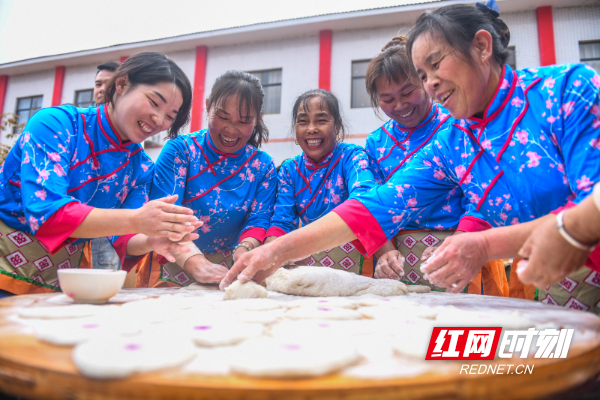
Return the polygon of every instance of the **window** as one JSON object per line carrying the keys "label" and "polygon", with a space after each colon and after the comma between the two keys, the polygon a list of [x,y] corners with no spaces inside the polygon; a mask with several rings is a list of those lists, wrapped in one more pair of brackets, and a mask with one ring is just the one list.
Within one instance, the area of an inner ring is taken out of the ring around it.
{"label": "window", "polygon": [[580,54],[580,61],[589,65],[596,70],[596,72],[600,73],[600,41],[595,41],[591,42],[579,42]]}
{"label": "window", "polygon": [[33,97],[18,98],[17,101],[16,116],[18,116],[18,124],[22,124],[27,122],[31,116],[33,116],[36,112],[42,108],[42,104],[43,96],[31,96]]}
{"label": "window", "polygon": [[508,56],[506,60],[506,64],[510,66],[513,70],[517,70],[516,61],[516,53],[515,46],[510,46],[507,48],[508,52]]}
{"label": "window", "polygon": [[282,78],[282,69],[275,69],[277,70],[260,71],[248,72],[251,74],[256,76],[260,81],[264,91],[263,112],[265,114],[279,114],[281,111],[281,100]]}
{"label": "window", "polygon": [[89,89],[85,90],[75,91],[75,99],[74,103],[77,107],[84,108],[95,106],[94,93],[94,89]]}
{"label": "window", "polygon": [[364,60],[360,61],[352,61],[352,79],[351,102],[351,108],[359,108],[370,107],[370,98],[366,88],[365,81],[367,68],[370,60]]}

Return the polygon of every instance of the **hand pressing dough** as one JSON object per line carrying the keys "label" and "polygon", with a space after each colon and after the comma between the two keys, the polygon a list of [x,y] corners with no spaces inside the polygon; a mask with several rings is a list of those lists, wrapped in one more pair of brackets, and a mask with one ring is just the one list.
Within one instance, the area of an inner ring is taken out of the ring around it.
{"label": "hand pressing dough", "polygon": [[215,302],[212,306],[216,309],[236,310],[259,311],[264,311],[273,310],[277,309],[282,308],[282,304],[274,300],[262,298],[256,299],[242,299],[230,301]]}
{"label": "hand pressing dough", "polygon": [[81,374],[89,378],[102,379],[123,378],[137,372],[145,372],[178,366],[192,359],[196,354],[194,345],[191,341],[176,337],[172,337],[168,340],[158,335],[140,336],[131,338],[109,337],[97,338],[76,346],[73,352],[72,357],[74,363]]}
{"label": "hand pressing dough", "polygon": [[289,270],[280,267],[276,273],[267,279],[267,290],[296,295],[317,297],[344,296],[357,296],[365,294],[375,294],[383,296],[398,296],[407,294],[406,285],[399,281],[387,279],[374,279],[330,268],[302,266]]}
{"label": "hand pressing dough", "polygon": [[81,305],[77,304],[75,305],[44,307],[32,307],[24,308],[19,311],[19,317],[24,318],[51,319],[65,319],[89,317],[117,310],[119,310],[119,306],[115,306]]}
{"label": "hand pressing dough", "polygon": [[225,294],[222,300],[250,299],[248,298],[267,298],[268,294],[266,289],[262,286],[252,281],[250,281],[243,283],[239,281],[235,281],[225,289]]}
{"label": "hand pressing dough", "polygon": [[299,299],[290,301],[284,304],[287,308],[306,307],[320,307],[337,308],[356,309],[357,305],[355,301],[350,300],[343,298],[307,298],[305,299]]}
{"label": "hand pressing dough", "polygon": [[233,372],[254,377],[277,378],[289,378],[312,377],[320,376],[332,373],[356,362],[359,356],[354,347],[343,340],[303,341],[283,340],[263,338],[247,341],[238,347],[238,353],[230,362],[230,366]]}
{"label": "hand pressing dough", "polygon": [[341,308],[327,307],[296,307],[298,308],[293,308],[287,311],[285,315],[287,318],[296,320],[299,319],[311,319],[334,320],[348,320],[361,319],[362,317],[360,313],[355,310]]}

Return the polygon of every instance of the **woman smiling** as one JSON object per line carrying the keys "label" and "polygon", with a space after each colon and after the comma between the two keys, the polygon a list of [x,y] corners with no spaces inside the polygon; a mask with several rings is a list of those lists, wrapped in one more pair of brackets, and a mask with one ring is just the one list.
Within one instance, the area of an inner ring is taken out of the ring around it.
{"label": "woman smiling", "polygon": [[[371,161],[365,151],[360,146],[342,143],[345,131],[337,98],[331,93],[321,89],[306,92],[297,98],[293,107],[292,118],[297,145],[303,150],[302,154],[284,162],[279,171],[278,178],[277,200],[271,226],[267,232],[268,242],[297,229],[300,221],[304,225],[312,223],[325,215],[348,198],[351,194],[358,195],[377,185],[373,175]],[[298,263],[314,266],[325,266],[371,276],[373,272],[372,259],[362,257],[358,250],[349,242],[312,255]]]}
{"label": "woman smiling", "polygon": [[[228,71],[217,79],[206,102],[209,128],[168,141],[157,160],[151,198],[178,195],[177,203],[190,208],[203,224],[199,232],[199,238],[189,245],[193,250],[188,253],[180,252],[166,259],[154,256],[143,264],[139,272],[137,286],[150,287],[179,285],[184,286],[194,282],[219,283],[238,256],[262,244],[273,210],[277,186],[275,166],[271,157],[258,148],[268,140],[268,131],[262,120],[262,111],[264,94],[257,77],[240,71]],[[137,249],[138,255],[150,251],[150,247],[142,246]],[[143,240],[141,235],[132,241]]]}

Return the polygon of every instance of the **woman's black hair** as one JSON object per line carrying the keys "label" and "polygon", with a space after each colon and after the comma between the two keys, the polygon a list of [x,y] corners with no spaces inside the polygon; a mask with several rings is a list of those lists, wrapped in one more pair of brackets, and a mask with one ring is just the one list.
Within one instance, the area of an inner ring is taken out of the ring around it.
{"label": "woman's black hair", "polygon": [[380,53],[370,61],[367,69],[365,81],[367,91],[370,97],[371,105],[377,115],[379,112],[379,102],[377,90],[377,83],[382,77],[389,84],[393,83],[400,84],[408,80],[414,80],[418,86],[422,84],[415,70],[409,53],[406,48],[407,40],[405,36],[397,36],[393,38],[382,48]]}
{"label": "woman's black hair", "polygon": [[176,63],[168,58],[163,53],[157,52],[142,52],[129,58],[119,66],[107,84],[105,96],[111,106],[115,107],[116,80],[123,76],[128,76],[129,91],[140,84],[155,85],[162,82],[173,83],[180,89],[183,100],[182,104],[176,116],[168,130],[168,138],[172,139],[177,137],[179,130],[188,123],[190,116],[190,111],[192,103],[192,88],[189,80],[186,75]]}
{"label": "woman's black hair", "polygon": [[408,52],[411,53],[415,40],[424,33],[428,33],[433,37],[438,37],[446,41],[451,49],[463,55],[470,64],[475,61],[470,51],[472,42],[476,33],[481,30],[486,30],[493,38],[493,56],[498,65],[502,66],[506,61],[508,54],[507,47],[510,41],[510,32],[508,26],[488,9],[461,4],[456,4],[442,7],[434,11],[422,13],[408,35]]}
{"label": "woman's black hair", "polygon": [[334,119],[334,127],[337,131],[339,128],[340,141],[343,141],[346,135],[347,131],[346,125],[343,122],[339,102],[336,96],[330,92],[322,89],[313,89],[304,93],[297,98],[292,109],[292,132],[295,132],[295,128],[298,111],[302,108],[304,112],[308,113],[309,111],[308,101],[315,97],[319,97],[321,110],[324,109],[323,105],[325,104]]}
{"label": "woman's black hair", "polygon": [[248,143],[257,148],[260,148],[263,142],[268,142],[269,132],[262,118],[264,93],[259,79],[254,75],[241,71],[233,70],[229,70],[216,79],[208,99],[207,113],[215,107],[222,108],[229,97],[236,95],[239,100],[239,117],[243,119],[253,113],[256,115],[257,122]]}

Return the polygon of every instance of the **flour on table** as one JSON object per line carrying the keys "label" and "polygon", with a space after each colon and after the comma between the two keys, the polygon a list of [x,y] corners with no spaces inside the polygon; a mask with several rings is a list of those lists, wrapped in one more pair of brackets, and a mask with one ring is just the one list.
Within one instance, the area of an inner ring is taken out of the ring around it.
{"label": "flour on table", "polygon": [[157,335],[151,336],[140,335],[132,338],[108,337],[97,338],[76,346],[72,355],[73,361],[81,374],[89,378],[101,379],[122,378],[129,376],[137,372],[145,372],[178,366],[192,359],[196,354],[192,341],[176,338],[166,339]]}
{"label": "flour on table", "polygon": [[112,310],[118,310],[118,306],[107,306],[87,305],[73,304],[75,305],[64,306],[36,307],[22,308],[19,312],[19,317],[24,318],[53,319],[64,319],[88,317],[110,312]]}
{"label": "flour on table", "polygon": [[343,298],[329,297],[331,298],[324,297],[318,298],[308,298],[289,301],[284,305],[288,308],[305,307],[318,307],[339,308],[356,309],[357,305],[355,301]]}
{"label": "flour on table", "polygon": [[288,310],[285,315],[288,318],[296,320],[299,319],[312,319],[335,320],[348,320],[361,319],[361,314],[355,310],[345,309],[346,308],[323,307],[296,307]]}
{"label": "flour on table", "polygon": [[312,377],[320,376],[335,372],[357,361],[359,356],[355,349],[344,340],[303,341],[285,340],[263,338],[248,341],[239,346],[236,357],[230,361],[230,366],[233,372],[254,377],[277,378],[289,378]]}
{"label": "flour on table", "polygon": [[515,311],[511,313],[505,313],[489,311],[469,310],[458,309],[454,307],[439,307],[440,312],[435,319],[438,326],[481,326],[485,327],[496,326],[500,326],[506,329],[526,329],[536,326],[535,322],[527,318],[519,312]]}
{"label": "flour on table", "polygon": [[262,311],[273,310],[277,309],[282,308],[282,304],[274,300],[263,298],[259,298],[255,299],[243,299],[226,301],[216,302],[212,304],[215,309],[240,310],[255,311]]}
{"label": "flour on table", "polygon": [[330,268],[301,266],[290,270],[280,268],[266,280],[268,290],[295,295],[316,297],[345,296],[356,296],[364,294],[375,294],[383,296],[398,296],[407,294],[406,285],[399,281],[387,279],[374,279]]}
{"label": "flour on table", "polygon": [[248,298],[265,298],[268,296],[267,291],[264,287],[252,281],[250,281],[243,283],[240,281],[235,281],[225,289],[225,294],[222,300],[250,299]]}
{"label": "flour on table", "polygon": [[264,331],[264,326],[260,324],[225,321],[205,320],[199,318],[197,322],[190,324],[185,328],[180,331],[183,335],[190,336],[196,345],[204,347],[228,346],[240,343],[245,340],[262,336]]}

